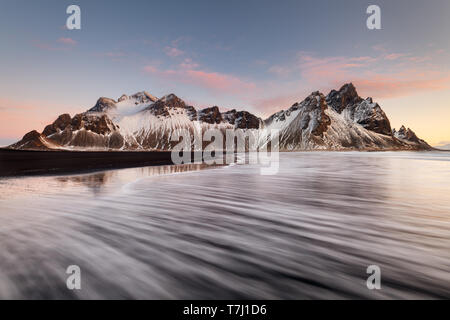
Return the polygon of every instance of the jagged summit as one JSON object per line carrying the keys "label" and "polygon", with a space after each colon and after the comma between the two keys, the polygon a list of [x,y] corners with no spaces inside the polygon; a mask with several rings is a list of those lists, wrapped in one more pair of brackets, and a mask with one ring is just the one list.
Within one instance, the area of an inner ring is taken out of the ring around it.
{"label": "jagged summit", "polygon": [[361,125],[368,130],[390,136],[392,133],[390,122],[387,116],[378,104],[373,102],[371,97],[364,99],[359,96],[356,89],[352,83],[349,83],[342,86],[339,91],[333,90],[326,97],[327,104],[338,113],[343,115],[344,117],[353,121]]}
{"label": "jagged summit", "polygon": [[95,106],[88,110],[90,112],[104,112],[114,108],[116,108],[116,101],[112,99],[104,97],[102,97],[98,99],[95,105]]}
{"label": "jagged summit", "polygon": [[233,108],[232,110],[222,113],[222,116],[225,121],[233,125],[237,128],[242,129],[258,129],[262,127],[263,120],[258,117],[246,111],[237,111]]}
{"label": "jagged summit", "polygon": [[409,128],[406,128],[403,124],[400,129],[397,132],[394,128],[392,131],[393,136],[398,139],[409,142],[417,143],[417,144],[429,146],[431,148],[425,141],[417,137],[417,136],[414,131]]}
{"label": "jagged summit", "polygon": [[333,108],[336,112],[340,113],[347,107],[361,103],[362,99],[358,94],[355,87],[352,83],[348,83],[343,85],[338,91],[333,90],[327,95],[326,100],[328,105]]}
{"label": "jagged summit", "polygon": [[137,102],[141,103],[145,103],[154,102],[158,100],[158,98],[150,94],[146,91],[141,91],[143,92],[139,92],[132,95],[131,98],[132,98],[138,101]]}
{"label": "jagged summit", "polygon": [[182,108],[186,107],[186,103],[180,98],[174,94],[172,93],[167,95],[166,95],[161,98],[154,101],[156,103],[154,104],[158,104],[162,105],[163,104],[171,108]]}
{"label": "jagged summit", "polygon": [[102,96],[91,109],[72,117],[68,114],[62,114],[51,124],[47,125],[41,133],[33,131],[24,136],[22,140],[9,147],[17,149],[59,149],[170,150],[179,142],[170,140],[175,130],[186,129],[192,134],[198,134],[212,128],[221,130],[236,129],[250,130],[259,137],[260,144],[266,144],[272,129],[277,129],[280,133],[279,147],[281,151],[310,150],[419,150],[431,148],[426,142],[418,138],[412,130],[402,127],[398,132],[391,129],[389,119],[379,105],[370,98],[363,99],[358,94],[355,87],[351,82],[325,95],[318,91],[313,92],[302,101],[294,104],[289,108],[276,113],[264,120],[246,111],[237,111],[233,109],[222,113],[217,105],[197,110],[172,93],[158,98],[145,91],[139,92],[129,96],[124,93],[117,101]]}

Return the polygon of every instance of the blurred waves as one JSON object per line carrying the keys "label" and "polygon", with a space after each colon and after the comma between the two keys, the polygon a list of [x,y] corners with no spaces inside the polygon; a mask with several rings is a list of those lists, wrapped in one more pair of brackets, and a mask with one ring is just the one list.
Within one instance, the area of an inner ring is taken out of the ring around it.
{"label": "blurred waves", "polygon": [[[280,153],[279,174],[271,176],[260,176],[260,165],[239,165],[211,168],[201,164],[126,169],[67,176],[49,176],[0,179],[0,298],[26,299],[130,299],[313,299],[450,298],[450,153],[389,152],[379,153],[347,152]],[[67,290],[65,271],[70,264],[81,267],[82,290]],[[366,267],[377,264],[381,269],[381,290],[368,290],[366,286]]]}

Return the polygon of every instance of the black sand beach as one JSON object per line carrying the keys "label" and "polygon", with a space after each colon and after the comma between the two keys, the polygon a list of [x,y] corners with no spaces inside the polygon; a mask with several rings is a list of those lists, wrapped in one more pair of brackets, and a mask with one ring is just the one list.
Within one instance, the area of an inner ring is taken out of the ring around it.
{"label": "black sand beach", "polygon": [[106,169],[156,165],[166,165],[173,164],[171,157],[171,152],[167,151],[160,152],[156,151],[148,152],[141,152],[120,151],[115,152],[101,151],[31,151],[4,149],[0,149],[0,176],[9,176],[39,174],[56,173],[65,173]]}

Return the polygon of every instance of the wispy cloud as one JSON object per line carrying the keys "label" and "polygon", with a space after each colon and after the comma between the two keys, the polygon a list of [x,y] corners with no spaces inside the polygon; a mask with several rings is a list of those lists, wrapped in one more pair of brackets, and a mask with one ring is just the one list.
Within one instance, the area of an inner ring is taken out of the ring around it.
{"label": "wispy cloud", "polygon": [[214,72],[198,69],[199,65],[191,60],[187,59],[175,68],[171,69],[161,69],[152,65],[148,65],[143,68],[144,72],[148,74],[157,76],[164,79],[181,83],[195,86],[217,92],[228,94],[236,94],[245,92],[249,90],[254,90],[257,86],[252,82],[243,80],[235,76],[218,72]]}
{"label": "wispy cloud", "polygon": [[197,69],[199,66],[199,64],[195,62],[190,58],[187,58],[182,61],[179,66],[183,69]]}
{"label": "wispy cloud", "polygon": [[176,57],[180,56],[184,54],[184,51],[181,50],[175,47],[166,46],[164,49],[164,53],[165,52],[167,56],[172,57]]}
{"label": "wispy cloud", "polygon": [[309,93],[306,89],[319,90],[326,94],[332,89],[337,89],[344,83],[353,82],[362,96],[371,96],[377,99],[398,97],[412,95],[420,92],[450,89],[450,71],[442,68],[434,68],[432,64],[432,55],[415,56],[402,53],[389,53],[384,47],[378,46],[374,56],[321,56],[308,52],[299,52],[296,59],[291,63],[283,65],[275,65],[268,67],[267,71],[277,77],[270,86],[266,83],[257,82],[258,88],[266,95],[254,98],[253,103],[260,112],[267,115],[289,106],[293,103],[302,100]]}
{"label": "wispy cloud", "polygon": [[182,36],[184,37],[179,37],[173,40],[167,45],[163,48],[163,52],[168,56],[173,58],[178,57],[185,55],[185,51],[181,49],[180,50],[180,46],[184,46],[182,45],[191,42],[191,38]]}
{"label": "wispy cloud", "polygon": [[281,95],[272,97],[262,98],[256,98],[253,102],[257,109],[259,115],[265,118],[281,110],[286,109],[293,105],[295,103],[307,96],[307,91],[302,93]]}
{"label": "wispy cloud", "polygon": [[33,43],[34,46],[40,49],[48,51],[66,51],[72,49],[76,44],[77,46],[77,41],[74,40],[70,38],[60,37],[62,38],[57,39],[54,44],[52,43],[45,42],[38,40],[34,40]]}
{"label": "wispy cloud", "polygon": [[346,79],[351,80],[352,76],[356,73],[355,70],[367,67],[377,61],[377,58],[368,56],[350,57],[344,57],[340,56],[334,57],[318,57],[314,55],[302,52],[298,53],[298,64],[297,68],[300,70],[302,77],[312,84],[318,84],[326,82],[337,82],[333,79],[339,79],[339,81]]}
{"label": "wispy cloud", "polygon": [[389,60],[396,60],[400,58],[405,56],[405,54],[397,53],[390,53],[392,54],[388,54],[384,56],[384,59]]}
{"label": "wispy cloud", "polygon": [[[429,60],[425,57],[416,57],[405,54],[384,54],[376,57],[326,57],[322,58],[309,55],[300,55],[300,65],[299,65],[303,78],[309,83],[320,86],[326,84],[327,87],[339,85],[345,82],[352,82],[358,85],[360,91],[374,96],[380,98],[393,97],[416,93],[419,91],[429,91],[450,88],[450,74],[448,70],[441,70],[437,71],[428,65],[423,66],[418,63]],[[401,60],[399,64],[392,66],[380,64],[382,59],[392,61]]]}
{"label": "wispy cloud", "polygon": [[413,94],[424,91],[435,91],[450,88],[450,75],[436,74],[433,72],[418,73],[414,72],[382,75],[374,75],[365,79],[361,78],[357,78],[353,81],[361,93],[379,98],[391,98]]}
{"label": "wispy cloud", "polygon": [[62,37],[58,39],[57,42],[65,45],[69,45],[72,46],[77,44],[77,41],[76,41],[71,38],[68,38]]}

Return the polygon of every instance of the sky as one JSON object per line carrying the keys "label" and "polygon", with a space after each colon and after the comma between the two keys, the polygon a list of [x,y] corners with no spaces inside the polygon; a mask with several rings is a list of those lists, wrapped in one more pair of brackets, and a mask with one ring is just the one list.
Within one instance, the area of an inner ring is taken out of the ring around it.
{"label": "sky", "polygon": [[[129,1],[0,0],[0,146],[19,140],[27,132],[34,129],[40,131],[62,113],[76,114],[87,110],[102,96],[116,99],[122,95],[145,90],[157,96],[173,93],[197,108],[216,105],[225,110],[233,108],[250,111],[264,118],[301,100],[317,89],[325,94],[351,81],[362,97],[372,97],[387,113],[393,127],[408,126],[432,145],[450,144],[450,1],[446,0],[338,0],[293,1],[283,0],[249,0]],[[73,3],[81,7],[81,30],[66,29],[67,7]],[[381,30],[369,30],[366,25],[368,6],[374,4],[381,8]]]}

